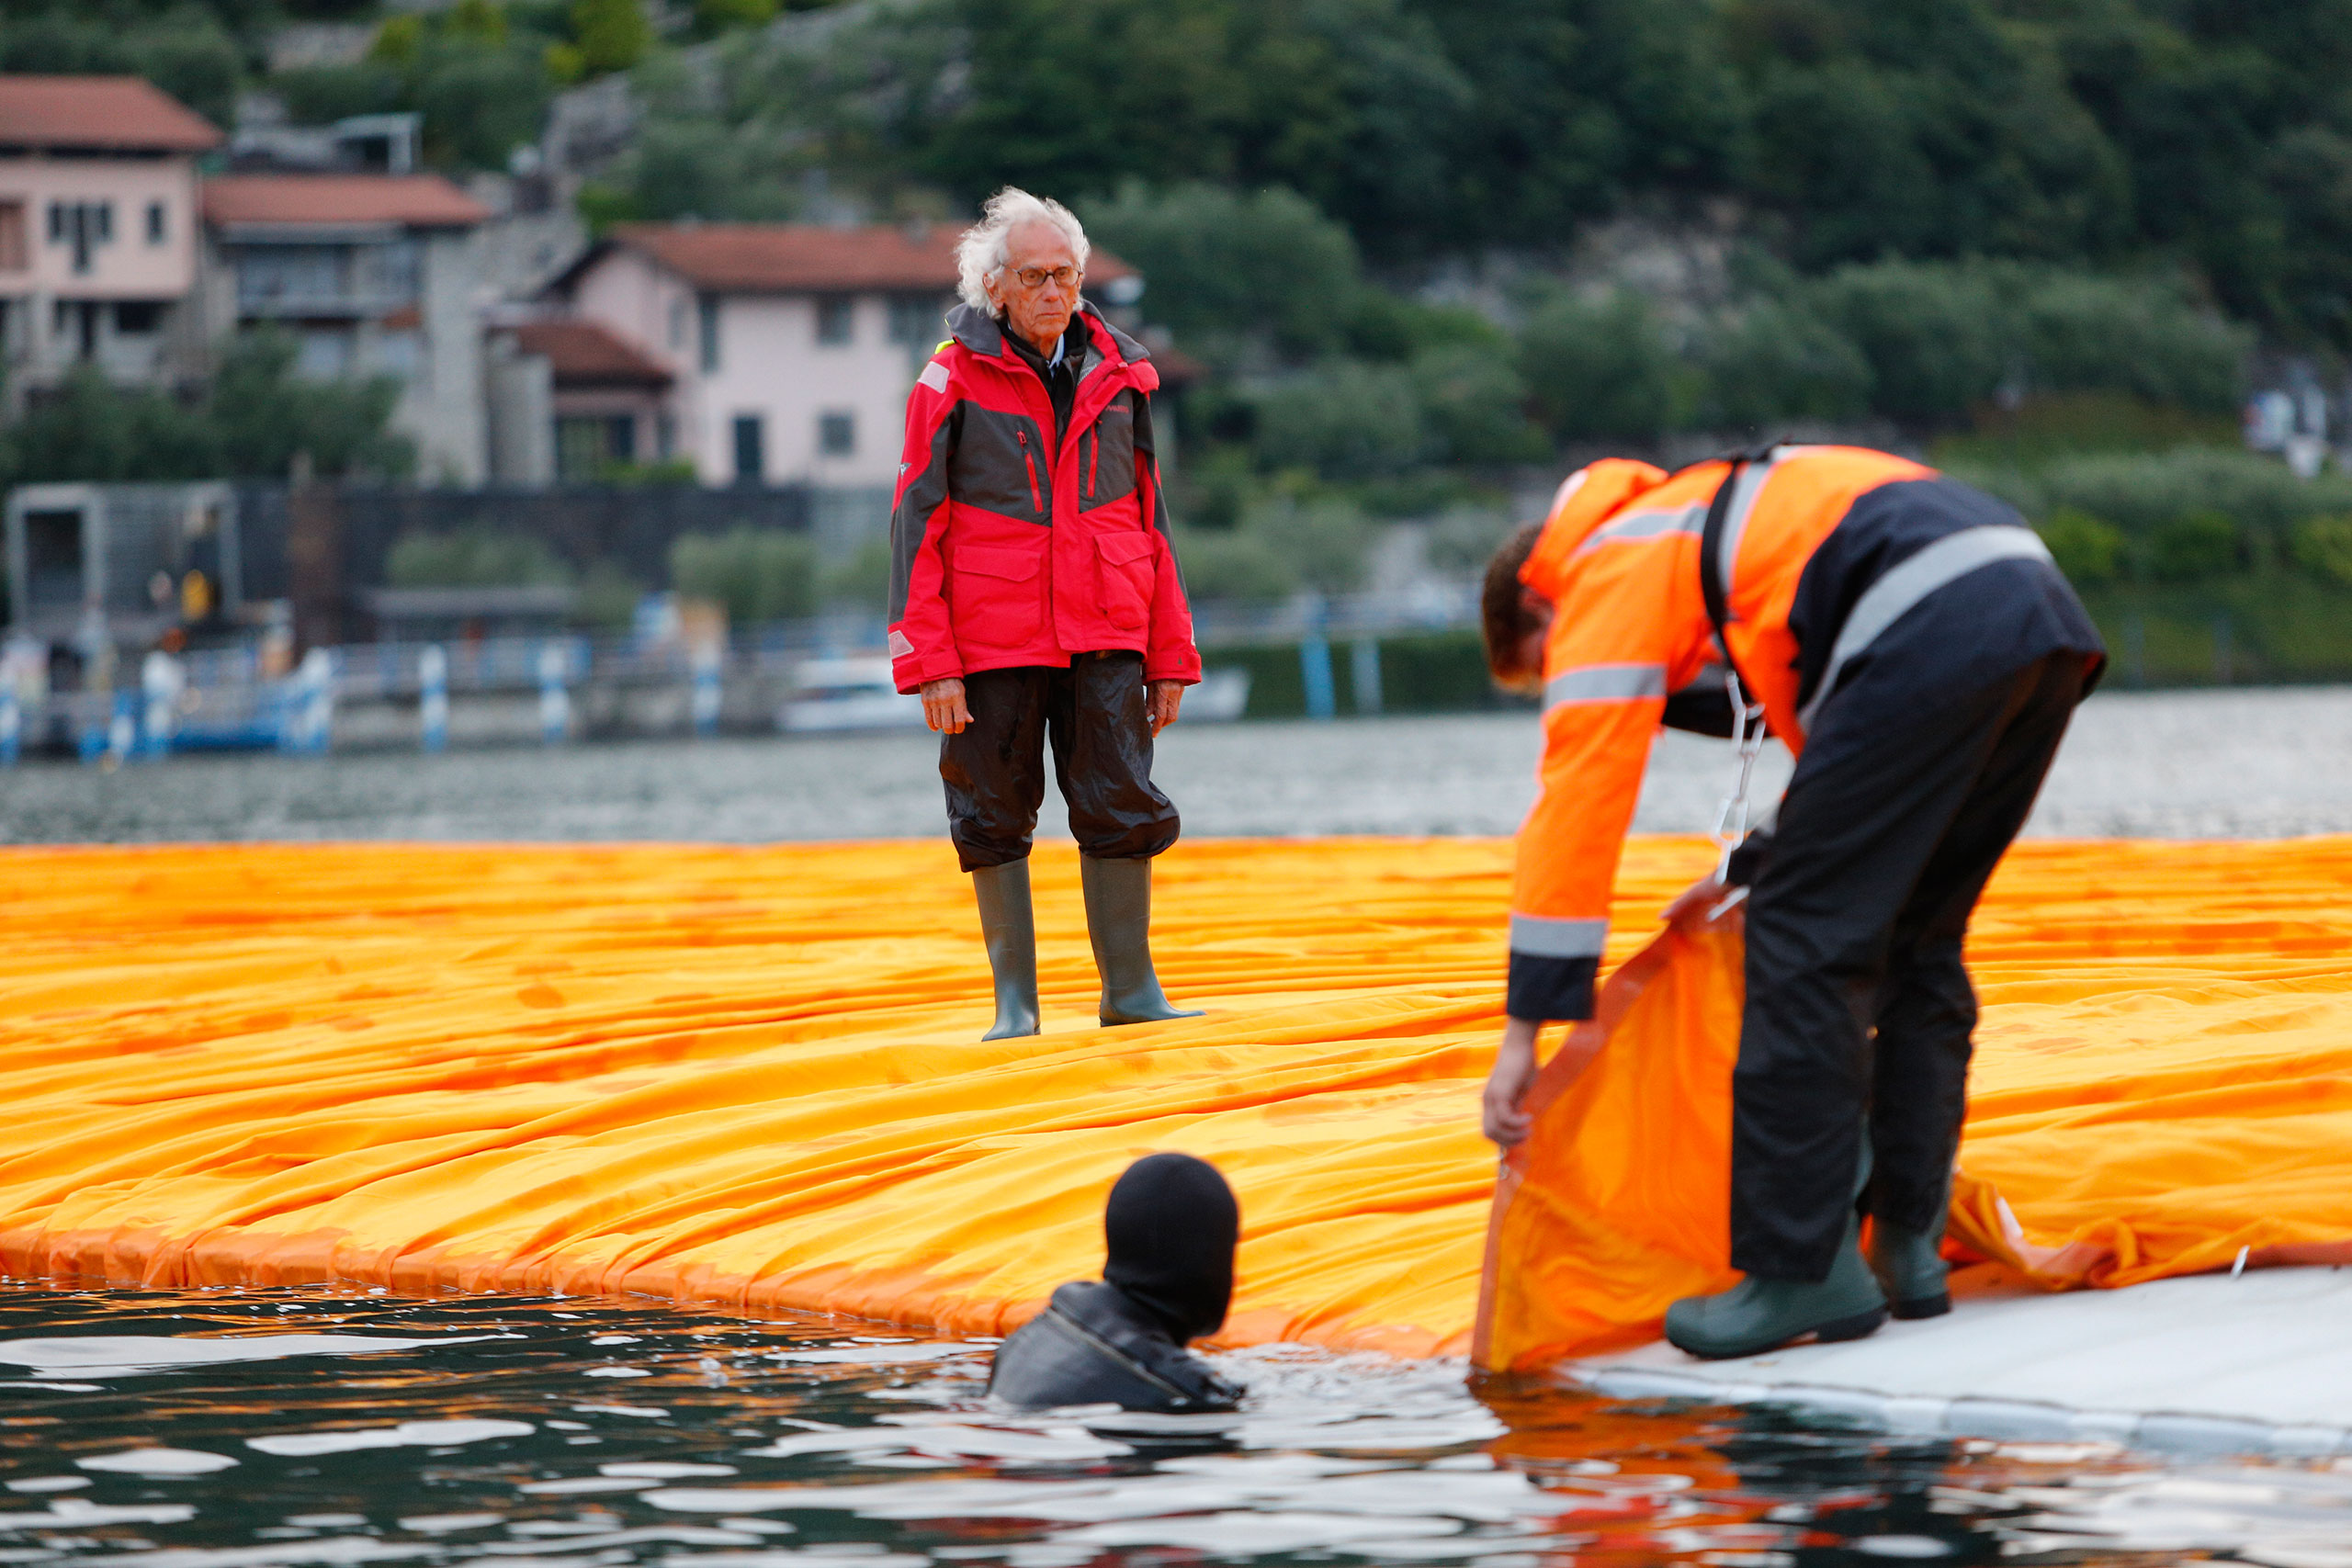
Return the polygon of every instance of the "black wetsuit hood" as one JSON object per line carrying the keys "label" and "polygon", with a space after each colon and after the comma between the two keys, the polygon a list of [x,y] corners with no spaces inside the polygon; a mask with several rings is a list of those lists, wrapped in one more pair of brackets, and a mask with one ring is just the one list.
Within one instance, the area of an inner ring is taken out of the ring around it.
{"label": "black wetsuit hood", "polygon": [[1151,1155],[1132,1164],[1113,1187],[1104,1213],[1107,1259],[1102,1278],[1152,1314],[1178,1344],[1215,1332],[1223,1324],[1229,1305],[1239,1218],[1237,1200],[1223,1177],[1211,1164],[1191,1156],[1172,1152]]}

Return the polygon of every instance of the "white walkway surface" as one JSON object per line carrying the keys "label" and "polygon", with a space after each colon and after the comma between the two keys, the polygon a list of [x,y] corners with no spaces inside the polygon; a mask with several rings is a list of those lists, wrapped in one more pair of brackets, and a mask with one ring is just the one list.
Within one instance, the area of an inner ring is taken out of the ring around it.
{"label": "white walkway surface", "polygon": [[2135,1447],[2210,1453],[2352,1454],[2352,1269],[2293,1268],[2162,1280],[2125,1289],[2047,1294],[2004,1283],[1989,1267],[1955,1276],[1955,1311],[1939,1319],[1889,1323],[1870,1338],[1834,1345],[1802,1345],[1744,1359],[1702,1362],[1663,1343],[1569,1364],[1568,1374],[1608,1397],[1696,1399],[1723,1404],[1781,1403],[1895,1430],[2023,1440],[2105,1441]]}

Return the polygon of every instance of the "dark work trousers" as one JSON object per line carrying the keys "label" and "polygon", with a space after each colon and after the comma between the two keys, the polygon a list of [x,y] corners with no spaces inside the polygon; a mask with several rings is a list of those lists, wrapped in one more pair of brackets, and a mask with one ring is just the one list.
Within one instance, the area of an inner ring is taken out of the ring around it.
{"label": "dark work trousers", "polygon": [[986,671],[963,677],[972,722],[959,734],[943,736],[940,762],[953,840],[965,872],[1027,858],[1044,793],[1044,749],[1049,739],[1055,774],[1081,853],[1102,859],[1154,857],[1176,842],[1182,826],[1177,809],[1149,779],[1154,748],[1140,652],[1113,651],[1079,655],[1069,667],[1025,667]]}
{"label": "dark work trousers", "polygon": [[1733,1266],[1764,1279],[1817,1282],[1828,1274],[1852,1206],[1866,1112],[1874,1159],[1866,1210],[1914,1232],[1939,1233],[1964,1103],[1977,1002],[1962,958],[1966,926],[1988,877],[2026,819],[2084,689],[2090,660],[2067,650],[1972,693],[1926,704],[1878,702],[1867,670],[1825,702],[1793,775],[1746,911],[1746,1000],[1734,1087],[1731,1222]]}

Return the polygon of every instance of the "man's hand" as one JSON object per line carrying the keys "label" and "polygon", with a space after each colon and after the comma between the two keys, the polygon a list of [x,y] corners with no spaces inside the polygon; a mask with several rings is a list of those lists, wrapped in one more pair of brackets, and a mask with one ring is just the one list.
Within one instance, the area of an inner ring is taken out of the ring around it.
{"label": "man's hand", "polygon": [[1482,1100],[1482,1122],[1484,1135],[1506,1149],[1523,1142],[1532,1129],[1532,1117],[1520,1107],[1539,1072],[1534,1052],[1539,1022],[1510,1017]]}
{"label": "man's hand", "polygon": [[1662,913],[1661,919],[1670,925],[1711,907],[1728,894],[1731,888],[1710,873],[1693,884],[1672,901]]}
{"label": "man's hand", "polygon": [[1185,683],[1175,680],[1155,680],[1148,682],[1148,720],[1151,732],[1156,735],[1177,721]]}
{"label": "man's hand", "polygon": [[958,734],[971,723],[971,715],[967,703],[965,685],[961,679],[953,677],[922,682],[920,688],[926,723],[933,731],[946,734]]}

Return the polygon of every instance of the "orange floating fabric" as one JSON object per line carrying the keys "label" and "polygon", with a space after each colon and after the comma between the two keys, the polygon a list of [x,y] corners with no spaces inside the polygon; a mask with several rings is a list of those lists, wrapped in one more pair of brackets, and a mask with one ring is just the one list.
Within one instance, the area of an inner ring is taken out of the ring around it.
{"label": "orange floating fabric", "polygon": [[[1179,1147],[1219,1162],[1241,1194],[1246,1224],[1231,1342],[1286,1338],[1418,1354],[1468,1348],[1496,1166],[1475,1119],[1498,1021],[1510,846],[1495,840],[1186,841],[1162,862],[1156,941],[1170,989],[1205,1019],[1100,1032],[1071,852],[1041,850],[1036,871],[1046,1035],[981,1045],[988,987],[967,884],[944,846],[232,846],[0,851],[0,1080],[16,1128],[0,1150],[0,1270],[157,1284],[345,1280],[401,1289],[635,1292],[761,1308],[831,1309],[967,1332],[1001,1332],[1100,1261],[1099,1205],[1112,1178],[1139,1152]],[[2340,1244],[2352,1182],[2352,840],[2262,845],[2023,844],[1997,877],[1972,943],[1987,1005],[1965,1168],[2007,1200],[2014,1238],[1989,1202],[1971,1244],[2042,1263],[2050,1279],[2103,1283]],[[1711,857],[1697,840],[1642,840],[1631,846],[1618,888],[1616,960],[1656,931],[1656,910]]]}
{"label": "orange floating fabric", "polygon": [[1722,1289],[1738,1278],[1730,1269],[1728,1217],[1731,1089],[1743,992],[1738,911],[1712,923],[1691,920],[1664,931],[1613,973],[1598,991],[1595,1020],[1577,1025],[1544,1065],[1527,1100],[1535,1128],[1503,1161],[1493,1207],[1472,1356],[1482,1368],[1506,1371],[1654,1340],[1668,1306],[1679,1297]]}
{"label": "orange floating fabric", "polygon": [[[2005,865],[1973,932],[1971,954],[1988,996],[1948,1233],[1965,1254],[2001,1261],[2046,1286],[2116,1286],[2239,1264],[2352,1262],[2352,978],[2344,941],[2352,919],[2352,863],[2341,840],[2306,845],[2108,847],[2109,865],[2052,845],[2024,845]],[[1534,1134],[1506,1160],[1494,1207],[1474,1358],[1498,1371],[1651,1341],[1673,1300],[1728,1286],[1729,1110],[1743,990],[1737,910],[1717,922],[1663,932],[1603,985],[1595,1021],[1574,1029],[1532,1089]],[[2142,915],[2130,928],[2113,923],[2112,901],[2136,886]],[[2254,942],[2274,956],[2249,965],[2221,955]]]}

